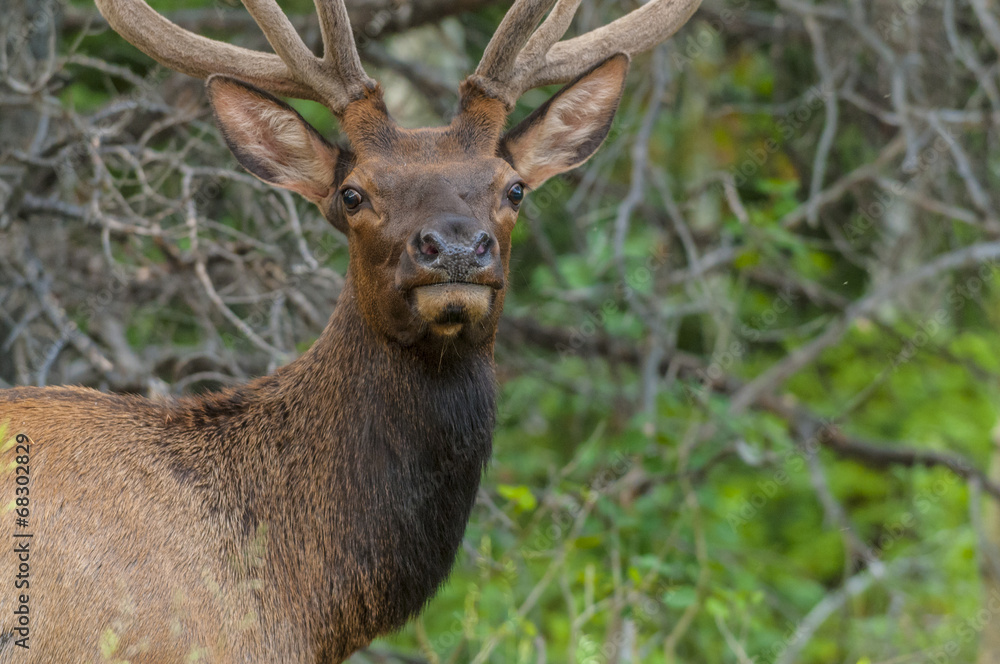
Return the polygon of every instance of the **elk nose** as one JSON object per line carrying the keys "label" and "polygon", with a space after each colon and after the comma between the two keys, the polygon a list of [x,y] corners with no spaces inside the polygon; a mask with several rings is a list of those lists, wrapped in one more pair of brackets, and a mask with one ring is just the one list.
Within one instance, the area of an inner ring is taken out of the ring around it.
{"label": "elk nose", "polygon": [[444,270],[452,281],[462,281],[492,266],[495,260],[493,248],[497,241],[486,231],[468,233],[441,231],[434,229],[423,229],[413,237],[415,262],[426,268]]}

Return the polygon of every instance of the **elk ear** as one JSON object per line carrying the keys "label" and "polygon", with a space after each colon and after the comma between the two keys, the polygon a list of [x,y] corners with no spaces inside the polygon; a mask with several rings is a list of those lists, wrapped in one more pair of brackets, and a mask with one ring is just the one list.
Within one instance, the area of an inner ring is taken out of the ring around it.
{"label": "elk ear", "polygon": [[506,157],[531,188],[536,188],[548,179],[582,164],[597,150],[608,134],[622,94],[630,60],[626,54],[617,54],[600,63],[557,92],[551,99],[506,133],[501,142],[500,154]]}
{"label": "elk ear", "polygon": [[329,143],[290,106],[281,100],[249,84],[227,76],[213,75],[207,80],[207,88],[216,121],[231,151],[244,168],[263,181],[298,193],[325,210],[325,203],[336,187],[337,166],[340,150]]}

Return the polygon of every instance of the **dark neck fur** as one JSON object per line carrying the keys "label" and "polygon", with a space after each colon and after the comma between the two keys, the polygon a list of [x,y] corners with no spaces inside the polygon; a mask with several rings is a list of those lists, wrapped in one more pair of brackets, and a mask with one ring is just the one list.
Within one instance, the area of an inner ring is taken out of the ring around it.
{"label": "dark neck fur", "polygon": [[215,506],[242,528],[244,542],[264,523],[269,530],[267,557],[283,568],[273,573],[285,575],[293,559],[301,573],[287,582],[313,612],[310,621],[316,648],[335,662],[380,634],[400,626],[432,596],[453,565],[490,451],[495,417],[495,379],[491,347],[428,353],[380,338],[362,320],[349,282],[325,331],[309,352],[274,374],[220,394],[183,402],[177,414],[197,429],[221,481],[231,487]]}

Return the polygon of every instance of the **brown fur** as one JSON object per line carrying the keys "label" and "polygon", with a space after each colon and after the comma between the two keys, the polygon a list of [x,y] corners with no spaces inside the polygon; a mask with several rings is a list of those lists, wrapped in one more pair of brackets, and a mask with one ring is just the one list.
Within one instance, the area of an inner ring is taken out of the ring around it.
{"label": "brown fur", "polygon": [[[626,70],[622,57],[581,77],[580,89],[609,85],[613,90],[572,113],[536,113],[507,140],[500,136],[502,105],[476,94],[465,95],[462,113],[445,129],[402,130],[390,120],[376,88],[346,108],[341,125],[352,146],[337,148],[322,140],[291,108],[268,94],[231,78],[215,77],[208,84],[219,125],[242,165],[264,180],[305,194],[350,238],[348,282],[322,338],[302,357],[271,375],[217,394],[162,403],[77,388],[22,388],[0,392],[0,422],[8,422],[8,434],[30,436],[31,649],[23,652],[13,644],[16,557],[0,556],[0,663],[130,661],[134,663],[215,662],[339,663],[376,636],[397,628],[421,609],[445,578],[453,562],[490,452],[495,402],[492,350],[506,290],[511,236],[518,212],[507,193],[516,182],[538,183],[575,165],[595,150],[608,131]],[[447,286],[422,317],[413,289],[457,282],[477,284],[492,295],[488,305],[468,287]],[[13,445],[0,453],[0,506],[13,499]],[[364,203],[347,211],[340,195],[346,187],[361,193]],[[422,239],[433,233],[442,242],[440,262]],[[547,154],[535,144],[550,145],[555,134],[563,143]],[[479,255],[469,248],[486,236]]]}

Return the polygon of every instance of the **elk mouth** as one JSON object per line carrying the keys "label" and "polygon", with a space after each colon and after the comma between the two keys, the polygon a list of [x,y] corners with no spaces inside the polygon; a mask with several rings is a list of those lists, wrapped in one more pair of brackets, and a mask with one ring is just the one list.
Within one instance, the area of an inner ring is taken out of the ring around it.
{"label": "elk mouth", "polygon": [[417,313],[422,320],[427,323],[434,334],[446,337],[452,337],[458,334],[465,325],[476,323],[486,316],[492,306],[494,289],[487,285],[458,282],[447,282],[416,287],[412,289],[414,305]]}

